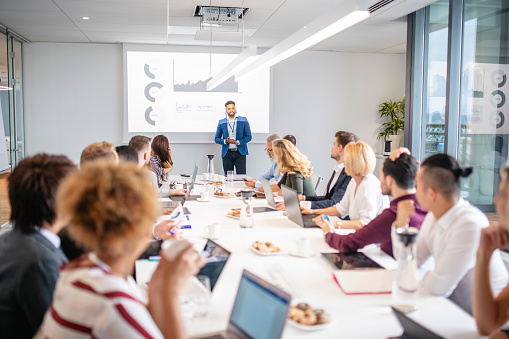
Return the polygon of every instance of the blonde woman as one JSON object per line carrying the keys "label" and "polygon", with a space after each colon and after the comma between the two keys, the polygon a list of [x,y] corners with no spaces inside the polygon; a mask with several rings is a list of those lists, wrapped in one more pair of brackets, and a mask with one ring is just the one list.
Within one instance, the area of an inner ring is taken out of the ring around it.
{"label": "blonde woman", "polygon": [[306,156],[299,152],[295,145],[286,139],[277,139],[272,142],[272,146],[279,170],[279,173],[283,174],[283,175],[277,186],[284,185],[294,189],[301,195],[312,196],[317,196],[311,179],[312,169]]}
{"label": "blonde woman", "polygon": [[[389,202],[388,198],[383,196],[381,189],[380,182],[372,172],[375,168],[376,162],[376,157],[371,147],[362,141],[349,143],[345,146],[344,153],[344,164],[346,173],[352,178],[341,201],[337,204],[328,208],[311,210],[303,210],[303,214],[323,214],[333,216],[338,216],[343,219],[348,216],[350,220],[335,222],[335,228],[345,228],[358,230],[368,223],[385,209],[389,207]],[[319,226],[325,226],[321,216],[312,220]]]}
{"label": "blonde woman", "polygon": [[492,222],[489,227],[482,230],[479,246],[477,252],[477,262],[475,268],[473,302],[473,314],[476,320],[478,330],[480,334],[485,335],[491,334],[490,338],[509,338],[509,330],[499,330],[509,319],[509,286],[506,286],[498,296],[494,296],[492,290],[492,284],[490,277],[494,268],[490,261],[493,255],[498,249],[502,249],[509,244],[509,167],[502,168],[502,181],[499,187],[499,193],[494,199],[496,210],[498,214],[498,222]]}
{"label": "blonde woman", "polygon": [[144,250],[152,236],[152,224],[160,213],[156,193],[145,170],[138,168],[135,164],[121,163],[117,166],[112,162],[97,161],[86,165],[62,184],[57,196],[57,213],[68,225],[70,236],[80,245],[93,251],[64,266],[54,292],[53,301],[35,338],[81,338],[86,337],[109,338],[186,338],[184,325],[180,315],[179,292],[190,276],[197,273],[203,262],[191,244],[173,260],[168,260],[163,256],[148,286],[148,300],[139,289],[131,276],[135,261]]}

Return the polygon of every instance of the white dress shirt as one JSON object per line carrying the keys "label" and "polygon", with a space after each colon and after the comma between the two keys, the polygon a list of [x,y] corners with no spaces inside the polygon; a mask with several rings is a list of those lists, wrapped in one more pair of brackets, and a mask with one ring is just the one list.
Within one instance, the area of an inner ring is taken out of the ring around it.
{"label": "white dress shirt", "polygon": [[373,173],[369,173],[362,180],[356,192],[355,191],[357,184],[353,178],[348,185],[344,197],[339,203],[335,205],[342,218],[349,216],[350,220],[360,220],[363,226],[367,224],[384,210],[389,207],[389,200],[387,196],[382,195],[380,183],[378,179]]}
{"label": "white dress shirt", "polygon": [[36,230],[49,241],[54,245],[56,249],[60,248],[61,242],[61,240],[58,235],[44,228],[37,227]]}
{"label": "white dress shirt", "polygon": [[[418,266],[422,265],[428,258],[433,257],[435,264],[435,269],[427,272],[421,282],[421,289],[429,294],[448,297],[468,271],[475,267],[476,261],[476,254],[479,243],[481,229],[488,226],[489,222],[484,213],[461,198],[441,218],[436,219],[433,213],[429,212],[424,219],[417,240],[417,256]],[[497,249],[493,254],[490,265],[490,280],[493,292],[496,296],[508,284],[508,273]]]}
{"label": "white dress shirt", "polygon": [[333,178],[329,186],[329,192],[332,190],[338,179],[344,167],[344,164],[342,163],[337,165],[336,165],[334,169],[335,173]]}

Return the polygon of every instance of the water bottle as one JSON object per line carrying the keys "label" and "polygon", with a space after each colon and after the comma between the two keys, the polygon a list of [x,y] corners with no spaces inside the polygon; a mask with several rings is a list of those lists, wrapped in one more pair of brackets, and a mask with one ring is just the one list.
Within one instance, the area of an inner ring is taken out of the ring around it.
{"label": "water bottle", "polygon": [[241,193],[242,200],[242,204],[240,212],[240,224],[241,228],[252,228],[254,224],[252,204],[251,198],[252,196],[252,191],[250,190],[242,190]]}
{"label": "water bottle", "polygon": [[208,154],[207,157],[208,157],[207,172],[207,173],[211,174],[215,173],[214,170],[214,164],[213,162],[214,154]]}
{"label": "water bottle", "polygon": [[419,281],[417,271],[416,246],[416,240],[418,232],[417,228],[411,227],[403,227],[396,230],[398,240],[401,244],[401,249],[397,255],[398,266],[393,284],[392,294],[394,307],[399,309],[403,312],[409,312],[416,309],[419,289]]}

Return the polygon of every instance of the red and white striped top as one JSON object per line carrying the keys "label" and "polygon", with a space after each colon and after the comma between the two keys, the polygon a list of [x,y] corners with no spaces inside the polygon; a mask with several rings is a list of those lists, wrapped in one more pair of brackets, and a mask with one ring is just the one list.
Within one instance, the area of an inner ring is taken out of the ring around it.
{"label": "red and white striped top", "polygon": [[[46,313],[42,325],[34,338],[163,338],[162,334],[152,318],[146,307],[146,299],[130,275],[127,280],[111,272],[110,268],[93,254],[88,254],[69,263],[61,270],[59,279],[56,285],[52,304]],[[79,265],[85,261],[90,261],[95,264],[85,266]]]}

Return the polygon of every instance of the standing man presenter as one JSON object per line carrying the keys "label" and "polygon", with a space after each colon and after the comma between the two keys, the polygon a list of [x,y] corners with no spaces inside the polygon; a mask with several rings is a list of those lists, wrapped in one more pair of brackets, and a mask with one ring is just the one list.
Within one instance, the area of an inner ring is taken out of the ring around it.
{"label": "standing man presenter", "polygon": [[222,145],[222,157],[224,173],[226,175],[228,170],[236,170],[236,174],[246,174],[246,157],[248,153],[247,143],[251,141],[252,138],[249,123],[246,118],[236,115],[235,101],[228,101],[225,103],[226,113],[226,118],[219,120],[215,136],[215,143]]}

